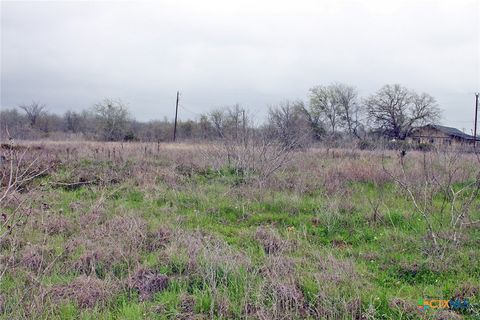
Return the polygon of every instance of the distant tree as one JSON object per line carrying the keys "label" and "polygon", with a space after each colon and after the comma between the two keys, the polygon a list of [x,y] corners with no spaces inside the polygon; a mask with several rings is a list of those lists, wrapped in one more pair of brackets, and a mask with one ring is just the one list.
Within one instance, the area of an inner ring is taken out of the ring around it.
{"label": "distant tree", "polygon": [[225,128],[226,117],[225,110],[223,109],[218,109],[211,111],[209,114],[209,119],[217,136],[221,138],[223,138],[225,134],[224,132]]}
{"label": "distant tree", "polygon": [[235,104],[235,105],[231,107],[226,109],[227,119],[227,125],[232,136],[234,140],[238,139],[241,133],[241,129],[243,125],[243,121],[242,116],[243,115],[245,111],[239,104]]}
{"label": "distant tree", "polygon": [[29,105],[20,105],[19,108],[25,112],[28,119],[31,127],[35,127],[40,117],[45,114],[46,110],[46,106],[42,104],[40,104],[36,102],[33,102]]}
{"label": "distant tree", "polygon": [[25,115],[19,113],[18,109],[6,109],[0,110],[0,138],[6,137],[8,133],[12,137],[23,139],[27,138],[28,130],[24,130],[29,126],[29,122]]}
{"label": "distant tree", "polygon": [[210,135],[210,134],[212,127],[207,115],[201,115],[199,121],[199,126],[201,135],[203,139],[207,139]]}
{"label": "distant tree", "polygon": [[359,133],[358,130],[361,125],[360,118],[362,111],[363,111],[361,105],[358,101],[358,93],[355,87],[339,83],[334,83],[331,87],[332,92],[340,110],[340,115],[341,123],[344,127],[346,132],[351,136],[359,137]]}
{"label": "distant tree", "polygon": [[107,141],[116,141],[123,140],[127,131],[130,116],[126,106],[119,100],[106,99],[101,102],[96,104],[93,109],[95,115],[97,120],[98,128],[103,139]]}
{"label": "distant tree", "polygon": [[319,112],[315,109],[310,107],[308,109],[303,102],[299,102],[299,111],[302,115],[305,121],[308,125],[308,130],[310,131],[311,137],[315,140],[321,140],[325,133],[325,130],[322,118]]}
{"label": "distant tree", "polygon": [[306,120],[304,112],[305,108],[303,102],[299,101],[293,102],[287,101],[279,104],[278,106],[270,107],[268,114],[268,126],[271,133],[271,137],[281,141],[285,147],[293,148],[299,146],[304,145],[309,137],[311,136],[309,124]]}
{"label": "distant tree", "polygon": [[[248,127],[250,119],[249,120],[248,114],[245,109],[238,104],[236,104],[230,107],[225,107],[216,109],[209,113],[208,118],[210,125],[218,138],[228,138],[229,140],[238,142],[243,140],[244,129]],[[206,125],[206,122],[201,125]],[[203,120],[207,120],[204,117]]]}
{"label": "distant tree", "polygon": [[36,125],[37,129],[47,135],[56,132],[62,132],[63,128],[63,118],[55,114],[45,113],[39,118],[38,119]]}
{"label": "distant tree", "polygon": [[325,123],[330,131],[331,135],[335,135],[342,128],[351,136],[358,136],[358,130],[360,123],[361,106],[358,102],[358,93],[355,87],[339,83],[334,83],[327,86],[316,86],[310,89],[310,107],[307,113],[311,119],[318,123],[319,133],[321,132],[319,124]]}
{"label": "distant tree", "polygon": [[149,141],[158,142],[171,140],[173,131],[173,123],[170,123],[166,118],[162,120],[157,120],[149,121],[148,123],[144,123],[140,131],[139,138],[143,141]]}
{"label": "distant tree", "polygon": [[335,136],[337,130],[341,125],[343,121],[342,116],[342,111],[341,107],[338,102],[335,89],[333,85],[328,86],[317,86],[310,89],[310,109],[312,114],[316,114],[329,128],[330,133]]}
{"label": "distant tree", "polygon": [[373,128],[391,138],[403,140],[408,136],[415,127],[438,121],[440,117],[441,113],[436,102],[435,98],[426,93],[419,94],[398,84],[386,85],[377,92],[369,97],[364,101],[368,117],[372,123]]}
{"label": "distant tree", "polygon": [[82,120],[84,119],[81,114],[69,110],[64,114],[63,118],[64,126],[64,130],[68,132],[76,133],[81,131],[82,130],[83,122]]}
{"label": "distant tree", "polygon": [[188,121],[181,121],[179,124],[179,130],[183,138],[190,139],[193,137],[194,137],[195,123],[195,122],[191,120],[186,120]]}

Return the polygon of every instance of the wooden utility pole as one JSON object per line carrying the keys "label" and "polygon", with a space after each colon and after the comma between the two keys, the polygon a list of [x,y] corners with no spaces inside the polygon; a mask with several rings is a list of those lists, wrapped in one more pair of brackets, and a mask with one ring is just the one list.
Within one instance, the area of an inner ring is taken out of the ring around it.
{"label": "wooden utility pole", "polygon": [[242,109],[242,117],[243,133],[243,142],[246,149],[247,142],[246,131],[246,124],[245,109]]}
{"label": "wooden utility pole", "polygon": [[174,128],[173,137],[173,141],[176,141],[177,122],[178,111],[179,95],[179,91],[177,91],[176,98],[176,106],[175,115]]}
{"label": "wooden utility pole", "polygon": [[475,101],[476,99],[475,106],[475,113],[474,130],[474,148],[476,148],[477,140],[477,121],[478,109],[479,97],[479,93],[476,93],[475,96]]}

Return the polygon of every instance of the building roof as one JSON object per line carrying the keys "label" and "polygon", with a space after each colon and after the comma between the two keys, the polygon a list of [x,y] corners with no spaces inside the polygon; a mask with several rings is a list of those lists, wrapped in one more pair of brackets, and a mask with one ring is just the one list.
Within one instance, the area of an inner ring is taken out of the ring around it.
{"label": "building roof", "polygon": [[466,134],[460,130],[452,127],[441,126],[441,125],[430,124],[423,127],[421,128],[432,128],[452,137],[454,137],[466,140],[474,140],[474,136]]}

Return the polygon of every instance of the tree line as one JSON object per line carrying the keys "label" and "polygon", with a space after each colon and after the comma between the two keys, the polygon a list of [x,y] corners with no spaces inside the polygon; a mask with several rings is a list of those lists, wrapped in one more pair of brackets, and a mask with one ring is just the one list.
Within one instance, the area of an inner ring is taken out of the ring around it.
{"label": "tree line", "polygon": [[[178,121],[178,139],[202,140],[231,139],[241,141],[247,135],[260,134],[282,142],[286,145],[302,145],[317,141],[366,140],[369,137],[380,137],[389,139],[404,140],[416,127],[439,121],[441,113],[435,98],[426,93],[419,93],[398,84],[386,85],[367,97],[360,97],[356,87],[340,83],[312,87],[309,91],[307,101],[285,101],[269,108],[267,118],[260,124],[255,125],[253,115],[240,105],[218,108],[203,114],[192,120]],[[168,141],[172,139],[173,122],[166,119],[141,122],[134,119],[125,104],[121,100],[105,99],[88,109],[81,111],[68,111],[61,115],[48,112],[46,105],[35,102],[15,108],[0,111],[0,123],[2,137],[7,131],[10,136],[18,139],[61,138],[76,138],[106,141]]]}

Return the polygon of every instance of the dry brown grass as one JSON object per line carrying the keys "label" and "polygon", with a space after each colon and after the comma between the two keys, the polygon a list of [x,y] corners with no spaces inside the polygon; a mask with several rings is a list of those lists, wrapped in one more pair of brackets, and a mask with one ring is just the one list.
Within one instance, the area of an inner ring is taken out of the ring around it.
{"label": "dry brown grass", "polygon": [[44,219],[43,223],[43,227],[48,235],[54,235],[63,234],[67,236],[73,233],[75,227],[70,219],[59,215],[47,215]]}
{"label": "dry brown grass", "polygon": [[[297,281],[295,266],[295,262],[293,259],[280,255],[268,257],[264,266],[259,272],[266,280],[263,286],[262,292],[265,298],[272,301],[272,308],[267,312],[272,314],[275,319],[282,318],[283,315],[289,317],[305,317],[307,313],[306,302],[302,292],[299,288]],[[268,311],[263,309],[263,313]]]}
{"label": "dry brown grass", "polygon": [[422,313],[416,305],[410,302],[400,298],[394,298],[389,301],[389,306],[390,308],[398,310],[402,315],[411,316],[421,316]]}
{"label": "dry brown grass", "polygon": [[256,231],[254,237],[262,246],[266,254],[274,254],[281,253],[288,248],[288,242],[281,237],[275,229],[259,226]]}
{"label": "dry brown grass", "polygon": [[70,283],[61,285],[56,285],[49,289],[47,294],[54,302],[69,301],[73,301],[81,308],[92,308],[96,306],[104,306],[107,301],[113,296],[118,288],[110,282],[93,277],[85,276],[81,275]]}
{"label": "dry brown grass", "polygon": [[163,226],[154,231],[155,232],[148,232],[146,236],[146,246],[148,251],[156,251],[156,250],[165,248],[171,240],[172,238],[172,231],[168,228],[167,228]]}
{"label": "dry brown grass", "polygon": [[37,274],[41,273],[49,264],[53,260],[54,256],[54,251],[44,246],[38,245],[28,245],[22,252],[20,263],[20,265]]}
{"label": "dry brown grass", "polygon": [[[174,204],[160,208],[165,218],[152,230],[149,212],[138,212],[109,199],[114,195],[108,188],[123,191],[132,185],[150,195],[145,196],[150,204],[167,192],[196,192],[198,187],[195,178],[203,175],[206,168],[217,169],[226,163],[224,158],[213,164],[205,154],[215,156],[216,149],[211,146],[180,144],[146,144],[142,143],[32,142],[30,146],[40,145],[38,151],[45,152],[70,168],[79,166],[69,180],[54,180],[62,176],[52,173],[53,181],[66,183],[92,180],[96,182],[85,186],[99,193],[98,201],[92,204],[85,200],[71,202],[68,218],[53,210],[58,200],[52,190],[48,204],[38,200],[31,207],[31,216],[26,231],[33,233],[31,244],[20,238],[9,237],[1,240],[1,248],[14,247],[9,243],[17,241],[15,247],[19,249],[11,269],[28,270],[33,280],[24,288],[32,288],[31,293],[40,291],[39,280],[47,265],[60,274],[78,276],[72,283],[53,286],[46,291],[53,302],[73,301],[83,308],[104,307],[112,296],[121,290],[137,292],[140,300],[149,300],[158,292],[165,290],[173,279],[194,283],[201,283],[213,300],[211,308],[204,317],[232,318],[235,307],[226,297],[226,284],[233,279],[239,279],[245,283],[245,297],[241,301],[244,317],[268,319],[308,318],[366,318],[370,311],[362,309],[362,301],[358,293],[364,288],[363,275],[357,271],[352,261],[332,254],[328,246],[302,247],[300,253],[294,250],[301,241],[307,241],[307,235],[291,238],[278,231],[276,222],[262,221],[267,226],[245,228],[240,235],[262,248],[265,254],[250,260],[250,253],[243,252],[242,243],[227,244],[221,231],[216,235],[198,230],[192,231],[188,215],[176,215],[178,207]],[[314,206],[312,218],[306,221],[316,227],[335,231],[339,224],[359,212],[358,205],[346,201],[355,191],[351,185],[371,183],[376,186],[387,185],[394,181],[387,171],[397,173],[400,158],[393,152],[312,149],[305,152],[292,153],[292,161],[282,170],[262,181],[262,189],[256,180],[246,180],[242,184],[226,187],[225,195],[248,202],[268,200],[274,197],[276,191],[296,191],[282,209],[293,217],[303,214],[295,201],[305,194],[320,196],[325,200]],[[195,301],[191,292],[180,298],[180,317],[194,317]],[[407,178],[414,181],[423,168],[417,164],[424,154],[411,152],[403,160],[408,162],[411,170]],[[43,244],[47,236],[66,240],[61,258]],[[312,303],[301,285],[307,272],[309,280],[320,289]],[[406,314],[414,314],[411,304],[401,299],[391,299],[390,307]],[[466,284],[455,294],[460,297],[478,294],[478,286]],[[330,242],[342,252],[348,252],[354,246],[346,240],[334,240]],[[84,159],[97,160],[104,168],[92,170],[77,160]],[[354,255],[368,261],[382,260],[382,254],[374,252]],[[463,171],[456,172],[451,181],[460,181],[469,177],[470,166]],[[402,249],[408,239],[403,238],[403,242],[392,239],[390,250]],[[204,213],[208,215],[220,212],[216,204],[207,205]],[[158,265],[169,269],[168,277],[158,272]],[[131,160],[125,170],[118,170],[127,160]],[[467,154],[462,160],[466,163],[471,157]],[[149,267],[143,267],[147,254]],[[118,181],[124,189],[116,189]],[[373,221],[382,220],[382,213]],[[15,197],[22,198],[24,194],[18,193]],[[159,306],[159,312],[167,312]]]}
{"label": "dry brown grass", "polygon": [[139,295],[139,298],[141,301],[151,299],[154,293],[159,292],[167,288],[170,279],[166,276],[145,268],[140,267],[136,271],[128,280],[128,286],[132,289],[137,291]]}

